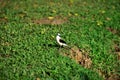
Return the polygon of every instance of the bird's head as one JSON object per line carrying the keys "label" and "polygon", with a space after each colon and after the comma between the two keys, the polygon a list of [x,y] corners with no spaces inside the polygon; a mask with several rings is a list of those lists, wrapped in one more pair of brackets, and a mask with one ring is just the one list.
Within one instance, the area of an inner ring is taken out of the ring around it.
{"label": "bird's head", "polygon": [[58,33],[58,36],[60,36],[60,33]]}

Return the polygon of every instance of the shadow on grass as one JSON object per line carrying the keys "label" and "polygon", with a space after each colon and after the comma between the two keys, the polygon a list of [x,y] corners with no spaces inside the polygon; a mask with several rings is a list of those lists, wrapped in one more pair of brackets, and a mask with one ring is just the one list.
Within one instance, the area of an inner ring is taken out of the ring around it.
{"label": "shadow on grass", "polygon": [[43,44],[44,47],[47,47],[45,46],[50,47],[54,47],[59,48],[60,46],[56,44]]}

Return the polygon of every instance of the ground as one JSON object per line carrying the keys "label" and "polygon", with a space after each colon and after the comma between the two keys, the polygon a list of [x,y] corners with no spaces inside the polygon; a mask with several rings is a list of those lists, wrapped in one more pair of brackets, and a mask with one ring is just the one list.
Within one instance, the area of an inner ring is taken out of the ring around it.
{"label": "ground", "polygon": [[[6,80],[4,79],[15,80],[20,80],[18,79],[27,80],[25,79],[34,80],[32,79],[39,80],[119,80],[120,78],[120,38],[120,24],[119,26],[120,20],[120,1],[118,0],[78,0],[39,0],[41,1],[35,0],[23,0],[19,1],[13,0],[0,0],[0,80]],[[66,41],[69,47],[60,47],[57,43],[55,38],[56,38],[57,33],[60,33],[62,38]]]}

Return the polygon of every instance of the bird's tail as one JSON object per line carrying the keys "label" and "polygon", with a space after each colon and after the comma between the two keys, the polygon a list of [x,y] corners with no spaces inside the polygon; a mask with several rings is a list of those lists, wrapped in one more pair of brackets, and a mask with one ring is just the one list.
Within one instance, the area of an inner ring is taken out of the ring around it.
{"label": "bird's tail", "polygon": [[67,44],[63,44],[63,46],[69,46]]}

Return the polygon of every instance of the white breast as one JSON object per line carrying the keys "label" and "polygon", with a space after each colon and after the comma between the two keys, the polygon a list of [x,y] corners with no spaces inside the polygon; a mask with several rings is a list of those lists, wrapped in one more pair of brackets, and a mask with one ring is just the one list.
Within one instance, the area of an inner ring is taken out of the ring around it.
{"label": "white breast", "polygon": [[59,40],[61,39],[60,36],[56,36],[56,39],[59,45],[62,45]]}

